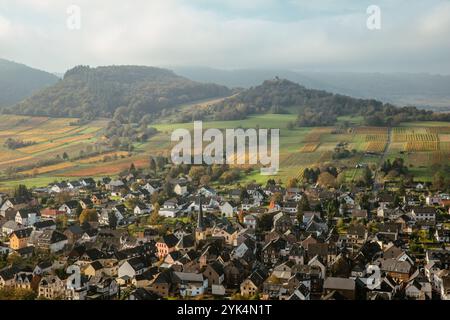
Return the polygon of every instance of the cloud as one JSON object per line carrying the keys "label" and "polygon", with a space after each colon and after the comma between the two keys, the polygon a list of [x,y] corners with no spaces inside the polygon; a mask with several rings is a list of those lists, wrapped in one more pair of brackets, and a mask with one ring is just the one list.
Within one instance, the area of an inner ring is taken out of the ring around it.
{"label": "cloud", "polygon": [[0,38],[5,37],[10,34],[10,24],[9,20],[8,20],[0,15]]}
{"label": "cloud", "polygon": [[[366,7],[364,3],[347,0],[337,3],[329,0],[315,1],[294,0],[284,1],[267,0],[229,1],[193,0],[136,0],[132,2],[104,0],[0,0],[7,10],[3,13],[0,5],[0,56],[12,59],[53,71],[62,71],[78,64],[101,65],[118,64],[173,65],[196,65],[226,68],[276,68],[363,71],[409,71],[450,72],[450,63],[443,53],[450,55],[450,49],[443,42],[449,29],[450,3],[436,0],[430,0],[426,8],[420,1],[398,1],[399,5],[395,6],[386,1],[379,1],[382,8],[382,30],[373,32],[366,28]],[[73,3],[82,8],[82,28],[78,31],[71,31],[66,28],[66,8]],[[297,9],[300,16],[295,17]]]}

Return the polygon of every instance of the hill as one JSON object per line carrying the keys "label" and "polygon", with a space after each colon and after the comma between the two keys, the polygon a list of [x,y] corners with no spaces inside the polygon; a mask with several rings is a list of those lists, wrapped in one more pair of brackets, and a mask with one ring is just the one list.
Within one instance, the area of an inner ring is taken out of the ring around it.
{"label": "hill", "polygon": [[362,73],[340,72],[315,72],[280,70],[247,69],[227,70],[199,67],[175,67],[174,71],[195,81],[206,82],[212,82],[230,87],[238,87],[249,88],[275,76],[299,83],[309,88],[328,91],[333,93],[347,95],[358,98],[367,99],[373,98],[383,102],[398,105],[413,105],[421,108],[439,111],[450,110],[450,93],[448,89],[450,85],[450,75],[435,75],[419,73]]}
{"label": "hill", "polygon": [[156,117],[179,105],[204,99],[226,96],[230,93],[229,89],[223,86],[195,82],[177,75],[169,70],[157,68],[140,66],[113,66],[92,68],[88,66],[78,66],[66,72],[62,80],[51,87],[47,88],[18,104],[11,112],[27,115],[80,117],[86,119],[91,119],[95,117],[113,117],[115,113],[119,117],[126,117],[125,121],[137,122],[146,114],[150,114]]}
{"label": "hill", "polygon": [[261,85],[247,89],[232,97],[224,100],[206,109],[196,111],[195,118],[200,118],[218,120],[233,120],[244,119],[247,115],[270,113],[281,114],[291,112],[299,115],[297,124],[301,126],[330,126],[335,124],[338,117],[347,116],[361,116],[364,120],[364,124],[372,126],[396,125],[402,122],[415,121],[449,120],[449,114],[435,114],[430,111],[420,110],[414,107],[405,107],[401,108],[372,99],[357,99],[320,90],[308,89],[298,84],[288,80],[276,78],[272,80],[264,81]]}
{"label": "hill", "polygon": [[28,67],[28,66],[2,59],[0,59],[0,107],[4,107],[11,106],[30,96],[34,93],[46,87],[53,85],[58,81],[57,77],[49,73]]}

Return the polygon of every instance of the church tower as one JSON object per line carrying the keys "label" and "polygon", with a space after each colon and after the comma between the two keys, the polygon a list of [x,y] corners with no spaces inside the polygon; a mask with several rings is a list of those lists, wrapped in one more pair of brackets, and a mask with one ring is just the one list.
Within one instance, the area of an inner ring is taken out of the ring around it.
{"label": "church tower", "polygon": [[200,194],[198,200],[199,204],[199,208],[197,220],[197,224],[195,232],[195,239],[197,243],[201,240],[204,240],[206,237],[204,222],[203,212],[201,195]]}

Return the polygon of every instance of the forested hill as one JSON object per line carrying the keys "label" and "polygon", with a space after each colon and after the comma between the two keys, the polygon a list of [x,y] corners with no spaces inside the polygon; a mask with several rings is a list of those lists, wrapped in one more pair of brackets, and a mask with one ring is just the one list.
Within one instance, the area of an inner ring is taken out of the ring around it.
{"label": "forested hill", "polygon": [[136,66],[113,66],[93,68],[86,66],[78,66],[66,72],[63,79],[53,86],[41,91],[17,105],[11,112],[20,114],[35,115],[80,117],[86,119],[91,119],[95,117],[113,117],[118,108],[120,113],[128,117],[127,121],[138,122],[144,114],[152,114],[156,116],[179,105],[199,100],[226,96],[230,94],[230,90],[226,87],[213,84],[206,84],[195,82],[177,75],[169,70],[150,67]]}
{"label": "forested hill", "polygon": [[57,77],[49,73],[28,67],[22,64],[0,59],[0,107],[4,107],[11,106],[30,96],[41,89],[54,84],[58,81]]}
{"label": "forested hill", "polygon": [[298,114],[298,125],[305,126],[326,126],[335,124],[338,117],[348,115],[363,116],[367,125],[377,126],[386,125],[394,125],[406,121],[431,120],[450,120],[449,114],[435,114],[429,111],[420,110],[414,107],[404,107],[400,108],[390,104],[385,104],[376,100],[355,99],[351,97],[329,93],[325,91],[308,89],[296,83],[287,80],[275,78],[277,79],[266,81],[261,85],[245,90],[233,97],[225,100],[211,107],[203,116],[208,116],[218,120],[235,120],[244,118],[248,115],[262,113],[280,113],[293,112]]}

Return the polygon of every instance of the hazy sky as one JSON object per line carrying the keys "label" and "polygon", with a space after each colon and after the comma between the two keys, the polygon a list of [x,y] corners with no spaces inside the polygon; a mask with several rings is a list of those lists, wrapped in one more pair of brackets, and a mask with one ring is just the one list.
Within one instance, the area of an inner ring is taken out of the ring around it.
{"label": "hazy sky", "polygon": [[[205,66],[221,68],[282,68],[317,71],[423,72],[450,74],[450,0],[230,0],[47,0],[0,0],[0,58],[9,59],[53,72],[60,72],[79,64],[97,65],[132,64],[163,66]],[[368,5],[378,5],[381,9],[381,30],[370,30],[365,26],[368,16],[366,12]],[[66,10],[72,4],[81,7],[81,30],[69,30],[66,25],[68,17]]]}

